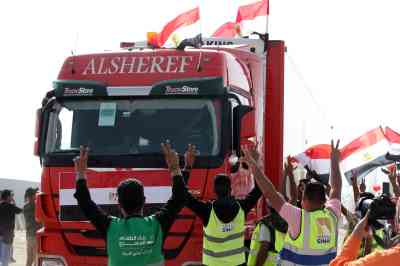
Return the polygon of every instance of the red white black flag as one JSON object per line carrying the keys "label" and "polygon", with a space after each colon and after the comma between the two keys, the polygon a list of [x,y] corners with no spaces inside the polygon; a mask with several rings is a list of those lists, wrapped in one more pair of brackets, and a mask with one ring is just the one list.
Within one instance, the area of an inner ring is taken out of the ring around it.
{"label": "red white black flag", "polygon": [[222,25],[213,33],[212,37],[233,37],[246,36],[254,32],[263,33],[267,33],[268,29],[269,1],[267,0],[263,0],[240,6],[239,5],[238,9],[235,22],[228,22]]}

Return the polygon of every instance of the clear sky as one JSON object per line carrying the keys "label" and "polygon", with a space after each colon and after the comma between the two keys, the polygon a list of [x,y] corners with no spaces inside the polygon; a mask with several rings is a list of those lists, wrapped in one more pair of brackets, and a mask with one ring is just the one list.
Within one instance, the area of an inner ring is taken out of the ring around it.
{"label": "clear sky", "polygon": [[[387,125],[400,131],[400,125],[397,117],[400,79],[398,73],[400,58],[399,17],[400,2],[391,0],[270,0],[270,38],[286,40],[288,51],[286,69],[286,95],[285,152],[293,154],[302,151],[307,145],[328,142],[332,136],[340,137],[346,143],[368,130],[380,125]],[[244,1],[218,0],[190,1],[186,0],[130,1],[117,0],[109,1],[48,0],[34,1],[0,1],[0,23],[1,27],[0,56],[1,60],[0,67],[2,90],[0,101],[0,113],[2,117],[0,142],[2,169],[0,177],[34,180],[40,180],[40,168],[38,159],[33,156],[35,109],[39,107],[42,97],[51,87],[51,82],[55,79],[63,61],[74,50],[76,54],[117,48],[120,41],[144,40],[146,31],[159,31],[166,22],[180,12],[201,4],[202,31],[207,33],[228,20],[234,20],[236,11],[235,3]]]}

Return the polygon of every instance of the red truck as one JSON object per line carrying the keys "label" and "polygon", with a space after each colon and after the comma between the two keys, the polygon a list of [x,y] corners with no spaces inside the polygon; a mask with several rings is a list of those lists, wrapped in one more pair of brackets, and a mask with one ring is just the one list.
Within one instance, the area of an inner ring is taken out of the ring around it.
{"label": "red truck", "polygon": [[[200,199],[209,200],[214,198],[212,182],[214,176],[221,172],[231,174],[233,179],[242,177],[231,172],[243,145],[255,145],[263,156],[265,171],[276,185],[281,179],[283,152],[284,55],[285,49],[284,42],[257,38],[215,39],[205,39],[202,48],[168,49],[155,49],[134,46],[122,51],[70,56],[66,59],[52,90],[48,92],[37,112],[35,151],[42,165],[41,192],[37,197],[36,216],[45,226],[37,233],[38,245],[38,266],[83,265],[107,265],[105,243],[91,224],[83,216],[73,196],[75,185],[75,176],[72,159],[76,155],[80,145],[88,145],[91,150],[89,162],[88,183],[93,200],[108,213],[119,215],[116,198],[116,187],[123,179],[136,176],[144,184],[146,197],[145,214],[154,213],[171,195],[171,180],[165,166],[159,144],[168,138],[179,153],[183,155],[188,143],[195,144],[199,152],[188,183],[189,190]],[[180,213],[166,238],[164,252],[168,265],[201,265],[202,223],[189,209],[185,208]],[[251,229],[258,212],[254,211],[248,215],[247,226]],[[244,182],[232,181],[242,187]]]}

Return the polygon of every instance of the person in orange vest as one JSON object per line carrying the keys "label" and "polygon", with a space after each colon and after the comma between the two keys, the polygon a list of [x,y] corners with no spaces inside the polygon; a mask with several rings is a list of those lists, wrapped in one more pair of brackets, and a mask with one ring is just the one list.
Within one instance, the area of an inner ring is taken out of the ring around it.
{"label": "person in orange vest", "polygon": [[[398,235],[392,239],[392,244],[390,249],[382,250],[375,251],[364,257],[357,259],[359,252],[361,244],[362,239],[369,235],[368,214],[358,223],[353,232],[350,236],[346,241],[340,254],[332,261],[331,260],[330,266],[370,266],[393,265],[400,265],[400,235]],[[400,198],[397,203],[397,208],[395,220],[396,220],[397,232],[400,233]]]}

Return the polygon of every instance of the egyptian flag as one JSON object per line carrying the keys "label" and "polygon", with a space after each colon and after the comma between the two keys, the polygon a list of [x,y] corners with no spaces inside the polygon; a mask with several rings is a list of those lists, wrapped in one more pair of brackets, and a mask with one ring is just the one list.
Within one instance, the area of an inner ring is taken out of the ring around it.
{"label": "egyptian flag", "polygon": [[233,38],[243,36],[249,36],[252,32],[265,33],[267,32],[267,26],[269,11],[269,0],[263,0],[261,1],[255,2],[245,5],[239,6],[238,9],[235,22],[227,22],[220,26],[212,35],[212,37],[228,37]]}
{"label": "egyptian flag", "polygon": [[240,36],[247,36],[254,32],[263,33],[267,33],[268,31],[267,27],[268,23],[269,7],[269,0],[263,0],[257,2],[246,5],[240,6],[237,13],[236,19],[236,23],[240,25]]}
{"label": "egyptian flag", "polygon": [[352,175],[356,175],[359,179],[365,176],[378,167],[386,165],[391,163],[391,161],[387,160],[385,156],[390,147],[387,139],[382,128],[378,127],[364,134],[345,146],[341,150],[341,166],[342,172],[349,182]]}
{"label": "egyptian flag", "polygon": [[212,37],[217,37],[234,38],[240,36],[240,25],[234,22],[227,22],[220,26],[212,35]]}
{"label": "egyptian flag", "polygon": [[388,141],[390,146],[389,153],[395,155],[400,155],[400,134],[388,127],[386,127],[385,130],[385,135]]}
{"label": "egyptian flag", "polygon": [[319,144],[313,146],[309,148],[304,152],[294,156],[295,161],[302,165],[303,167],[307,167],[309,170],[314,171],[318,174],[320,181],[327,184],[329,179],[330,167],[330,160],[331,146],[328,144]]}
{"label": "egyptian flag", "polygon": [[181,41],[187,38],[193,37],[200,34],[200,11],[199,7],[196,7],[179,15],[165,25],[160,33],[157,34],[157,45],[160,47],[178,47]]}

